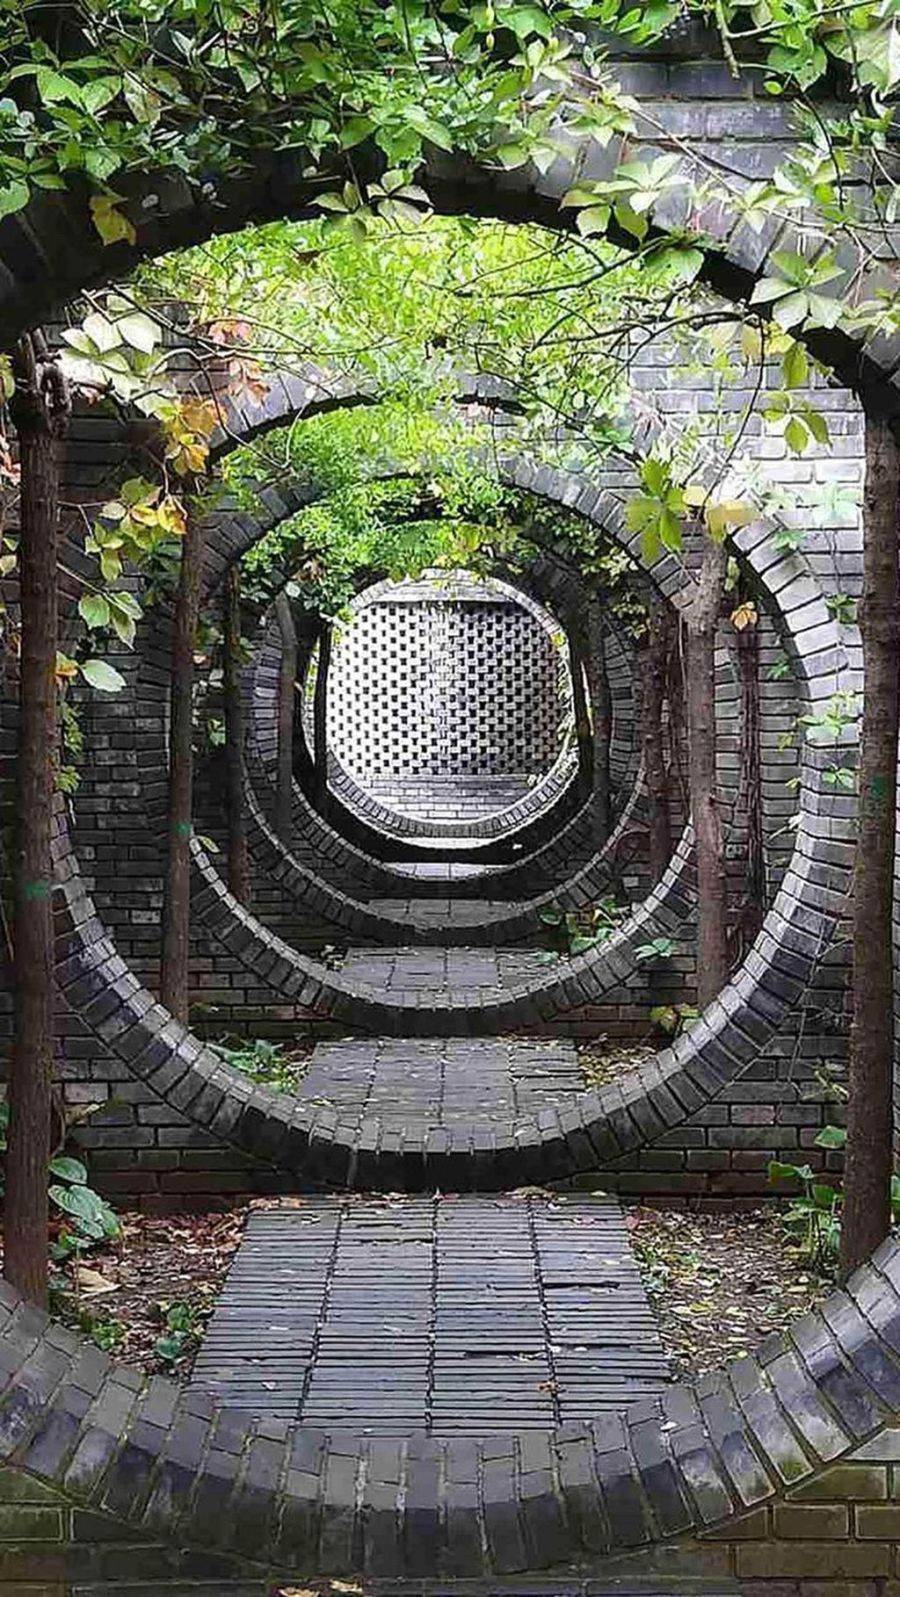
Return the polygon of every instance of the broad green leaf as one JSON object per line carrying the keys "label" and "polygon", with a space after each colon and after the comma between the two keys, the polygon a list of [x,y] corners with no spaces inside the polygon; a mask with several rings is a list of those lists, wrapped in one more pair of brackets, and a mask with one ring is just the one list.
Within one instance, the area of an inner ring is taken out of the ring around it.
{"label": "broad green leaf", "polygon": [[103,595],[95,594],[86,594],[79,601],[78,609],[82,618],[90,629],[104,628],[109,625],[110,617],[110,607],[108,601]]}
{"label": "broad green leaf", "polygon": [[81,671],[84,678],[91,686],[99,690],[111,693],[118,693],[125,684],[125,680],[119,672],[107,662],[99,659],[90,659],[81,663]]}
{"label": "broad green leaf", "polygon": [[782,369],[785,384],[789,388],[798,388],[807,386],[809,376],[809,361],[807,353],[804,347],[798,340],[790,345],[783,358]]}
{"label": "broad green leaf", "polygon": [[159,343],[161,330],[151,317],[139,312],[133,312],[116,320],[115,327],[120,343],[123,339],[129,346],[145,354],[151,354]]}
{"label": "broad green leaf", "polygon": [[793,416],[786,426],[784,435],[789,448],[796,454],[803,454],[809,438],[809,433],[801,420]]}
{"label": "broad green leaf", "polygon": [[806,318],[809,312],[810,302],[808,294],[803,291],[796,291],[789,294],[775,304],[772,314],[777,325],[788,330],[802,323]]}
{"label": "broad green leaf", "polygon": [[15,180],[0,187],[0,219],[20,211],[29,203],[30,191],[28,183],[21,180]]}
{"label": "broad green leaf", "polygon": [[66,1182],[86,1185],[88,1178],[88,1171],[82,1162],[74,1158],[66,1156],[57,1156],[51,1160],[49,1168],[51,1173]]}
{"label": "broad green leaf", "polygon": [[846,1146],[847,1133],[845,1128],[827,1124],[817,1135],[814,1140],[816,1146],[824,1148],[840,1150]]}

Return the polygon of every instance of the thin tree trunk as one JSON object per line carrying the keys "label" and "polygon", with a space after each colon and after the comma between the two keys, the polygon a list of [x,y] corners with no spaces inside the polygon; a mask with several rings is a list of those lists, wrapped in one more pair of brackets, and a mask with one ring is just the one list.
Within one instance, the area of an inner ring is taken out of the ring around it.
{"label": "thin tree trunk", "polygon": [[760,653],[758,623],[751,623],[737,632],[736,641],[741,697],[741,786],[744,794],[747,835],[745,888],[740,918],[738,957],[742,958],[755,939],[762,925],[765,913],[766,877],[762,803],[762,775],[759,698]]}
{"label": "thin tree trunk", "polygon": [[650,602],[643,685],[642,744],[644,777],[648,801],[648,835],[651,884],[658,882],[669,864],[672,853],[672,837],[669,786],[665,755],[664,717],[675,618],[670,606],[662,596],[654,594]]}
{"label": "thin tree trunk", "polygon": [[189,1005],[190,857],[192,829],[194,653],[203,576],[204,546],[201,517],[190,511],[182,544],[180,572],[173,622],[170,700],[170,729],[168,851],[163,903],[160,990],[161,1001],[176,1018],[187,1024]]}
{"label": "thin tree trunk", "polygon": [[332,647],[332,631],[330,622],[323,620],[320,626],[317,668],[314,695],[314,788],[316,803],[323,809],[327,800],[328,782],[328,752],[327,729],[328,684]]}
{"label": "thin tree trunk", "polygon": [[244,752],[244,720],[242,690],[241,627],[241,584],[239,562],[233,561],[227,570],[224,587],[223,640],[223,677],[225,724],[225,760],[227,828],[227,865],[229,890],[239,902],[246,905],[250,899],[250,865],[247,839]]}
{"label": "thin tree trunk", "polygon": [[594,757],[593,736],[585,688],[585,674],[582,647],[573,634],[569,636],[569,666],[572,689],[572,701],[578,753],[579,776],[585,789],[591,781]]}
{"label": "thin tree trunk", "polygon": [[865,1260],[889,1232],[893,1139],[893,1042],[892,921],[898,743],[898,663],[900,659],[900,583],[898,579],[898,511],[900,507],[900,452],[887,422],[868,419],[866,433],[866,478],[864,524],[864,587],[860,613],[864,677],[864,710],[859,773],[859,808],[853,890],[853,972],[848,1117],[840,1265],[845,1275]]}
{"label": "thin tree trunk", "polygon": [[283,592],[276,601],[275,607],[282,643],[278,693],[276,831],[283,843],[290,844],[293,827],[293,793],[294,729],[298,651],[297,636],[289,599]]}
{"label": "thin tree trunk", "polygon": [[684,754],[687,744],[684,673],[682,650],[681,627],[676,617],[673,623],[666,683],[666,693],[668,716],[668,743],[669,755],[667,772],[671,795],[673,784],[677,784],[678,794],[685,813],[690,805],[684,766]]}
{"label": "thin tree trunk", "polygon": [[716,798],[716,735],[715,656],[717,624],[721,613],[728,560],[723,546],[706,537],[702,562],[695,593],[686,610],[687,650],[689,778],[691,808],[696,844],[698,900],[698,935],[697,958],[698,1001],[701,1009],[707,1006],[727,982],[730,968],[727,931],[727,889],[722,826]]}
{"label": "thin tree trunk", "polygon": [[594,721],[593,728],[593,782],[597,845],[601,847],[608,841],[612,828],[611,748],[613,715],[611,691],[606,667],[604,627],[602,613],[597,604],[588,607],[587,634],[587,649]]}
{"label": "thin tree trunk", "polygon": [[43,339],[35,333],[20,341],[15,358],[16,391],[11,407],[18,434],[21,471],[19,564],[21,621],[19,735],[16,807],[17,838],[14,865],[14,1037],[9,1086],[10,1115],[6,1169],[4,1269],[6,1277],[28,1300],[45,1307],[48,1287],[48,1168],[50,1156],[54,1043],[53,875],[52,840],[57,738],[56,662],[58,623],[57,568],[59,487],[62,445],[70,407],[64,379],[47,355]]}

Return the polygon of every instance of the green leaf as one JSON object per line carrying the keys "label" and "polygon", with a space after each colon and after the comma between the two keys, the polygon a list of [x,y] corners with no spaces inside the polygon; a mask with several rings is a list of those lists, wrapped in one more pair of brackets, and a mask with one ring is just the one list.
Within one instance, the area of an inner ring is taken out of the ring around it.
{"label": "green leaf", "polygon": [[30,189],[26,182],[19,180],[15,180],[0,188],[0,219],[20,211],[28,204],[30,197]]}
{"label": "green leaf", "polygon": [[361,143],[374,131],[375,124],[370,118],[363,116],[355,116],[347,120],[340,134],[340,144],[342,149],[352,148]]}
{"label": "green leaf", "polygon": [[120,339],[143,354],[151,354],[160,340],[161,330],[156,322],[150,317],[142,313],[136,312],[116,320],[115,329]]}
{"label": "green leaf", "polygon": [[830,433],[826,417],[820,412],[811,407],[804,412],[807,426],[816,442],[822,445],[830,444]]}
{"label": "green leaf", "polygon": [[802,421],[794,416],[787,424],[784,435],[789,448],[796,454],[802,454],[807,444],[809,435]]}
{"label": "green leaf", "polygon": [[106,598],[101,595],[89,594],[82,597],[79,602],[78,609],[82,618],[90,629],[104,628],[109,625],[110,617],[110,607]]}
{"label": "green leaf", "polygon": [[81,663],[81,671],[84,678],[93,688],[110,693],[117,693],[125,686],[125,679],[118,671],[107,662],[99,659],[90,659]]}
{"label": "green leaf", "polygon": [[778,299],[791,292],[791,285],[779,278],[765,277],[757,282],[751,295],[750,304],[757,304],[769,303]]}
{"label": "green leaf", "polygon": [[809,310],[809,296],[803,290],[790,293],[775,305],[772,314],[777,325],[787,330],[805,321]]}
{"label": "green leaf", "polygon": [[809,377],[809,361],[807,353],[803,345],[796,340],[789,348],[783,358],[782,367],[784,382],[788,388],[806,387]]}
{"label": "green leaf", "polygon": [[35,82],[40,99],[45,106],[65,102],[81,107],[83,102],[80,86],[73,80],[47,66],[39,65],[34,70]]}
{"label": "green leaf", "polygon": [[88,1174],[87,1170],[82,1162],[74,1158],[66,1156],[58,1156],[51,1160],[49,1168],[51,1173],[59,1177],[62,1181],[83,1185],[87,1184]]}
{"label": "green leaf", "polygon": [[53,1184],[48,1189],[48,1196],[54,1204],[66,1213],[87,1224],[97,1223],[101,1201],[95,1193],[84,1185],[64,1186]]}
{"label": "green leaf", "polygon": [[87,83],[81,86],[81,96],[84,107],[92,115],[105,108],[115,97],[120,90],[122,81],[120,77],[104,76]]}
{"label": "green leaf", "polygon": [[158,1357],[169,1363],[174,1363],[182,1356],[185,1350],[186,1337],[181,1332],[173,1332],[157,1339],[154,1345],[154,1349]]}
{"label": "green leaf", "polygon": [[845,1128],[832,1125],[827,1125],[819,1132],[814,1140],[814,1146],[829,1149],[842,1149],[846,1146],[847,1133]]}

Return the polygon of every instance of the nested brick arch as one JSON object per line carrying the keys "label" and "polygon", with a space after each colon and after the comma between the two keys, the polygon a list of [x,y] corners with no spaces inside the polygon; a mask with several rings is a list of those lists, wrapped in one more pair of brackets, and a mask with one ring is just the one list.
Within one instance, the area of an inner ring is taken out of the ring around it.
{"label": "nested brick arch", "polygon": [[[610,838],[591,842],[596,827],[594,794],[590,792],[570,822],[556,805],[527,833],[546,832],[558,839],[566,865],[538,896],[516,888],[516,905],[501,902],[472,914],[456,911],[454,929],[445,931],[449,942],[464,946],[480,933],[493,942],[512,941],[542,931],[541,912],[551,908],[580,908],[608,893],[619,869],[619,855],[634,838],[642,812],[642,793],[633,789],[638,776],[639,742],[636,733],[633,692],[634,663],[629,645],[614,616],[610,616],[607,633],[614,718],[613,774],[620,797],[618,821]],[[316,853],[323,848],[327,858],[339,857],[340,869],[330,882],[345,895],[366,897],[374,859],[367,857],[359,888],[354,891],[358,862],[337,818],[330,824],[315,813],[295,783],[295,821],[298,838],[288,847],[276,837],[265,817],[271,818],[277,758],[277,703],[281,650],[280,632],[273,616],[267,612],[247,668],[248,769],[254,790],[251,817],[250,849],[266,879],[276,879],[290,906],[309,897],[310,884],[295,846],[303,837],[315,842],[315,852],[306,850],[306,859],[316,872],[316,898],[321,903],[322,873]],[[508,575],[544,601],[551,589],[562,627],[589,601],[572,572],[561,577],[554,555],[543,552],[533,569]],[[423,940],[434,937],[433,919],[418,916],[415,903],[382,927],[382,941],[405,940],[420,926]],[[381,890],[409,897],[405,880],[388,871],[380,882]],[[534,853],[517,855],[516,873],[529,870]],[[571,851],[576,820],[583,831],[582,848],[573,855]],[[521,802],[517,807],[524,822],[536,812]],[[566,844],[560,836],[560,828],[570,833]],[[312,631],[305,642],[312,647]]]}
{"label": "nested brick arch", "polygon": [[[431,613],[441,598],[441,582],[418,578],[418,602],[410,612],[406,598],[410,585],[375,579],[360,587],[348,606],[351,621],[349,634],[338,628],[329,682],[329,785],[346,807],[390,837],[432,836],[504,838],[529,820],[541,817],[580,775],[579,750],[574,734],[574,682],[570,659],[557,650],[552,639],[570,637],[568,628],[516,578],[495,568],[476,588],[469,573],[451,575],[450,581],[463,581],[479,600],[504,601],[503,634],[494,629],[489,654],[482,643],[477,684],[466,671],[478,633],[471,631],[473,608],[437,612],[458,629],[450,652],[465,674],[468,719],[467,750],[456,743],[456,775],[463,775],[471,756],[489,761],[495,777],[508,767],[494,765],[498,751],[517,723],[520,745],[529,749],[530,779],[523,793],[517,783],[513,794],[498,789],[483,813],[446,817],[419,815],[397,800],[401,791],[381,792],[361,775],[358,762],[367,746],[378,761],[426,757],[425,774],[437,752],[432,734],[426,749],[419,741],[424,724],[414,704],[391,710],[389,692],[387,714],[373,714],[374,705],[363,703],[373,670],[378,673],[382,688],[409,684],[406,639],[416,640],[416,617]],[[500,640],[510,627],[532,640],[532,668],[503,684],[496,680],[502,670],[507,648]],[[309,652],[305,662],[301,725],[305,749],[309,750],[313,735],[311,682],[315,652]],[[541,688],[528,713],[518,701],[539,682]],[[567,709],[572,721],[568,741],[562,743],[562,723]],[[478,731],[483,711],[491,717],[489,734]],[[407,632],[397,617],[412,618],[413,632]],[[495,614],[478,604],[473,615]],[[351,682],[342,684],[342,674],[350,668]]]}
{"label": "nested brick arch", "polygon": [[[801,997],[815,963],[817,942],[842,911],[850,844],[839,847],[841,821],[833,792],[820,778],[829,753],[809,748],[804,753],[804,780],[794,856],[753,953],[689,1038],[661,1054],[650,1071],[627,1079],[611,1093],[587,1094],[576,1115],[537,1132],[536,1165],[547,1174],[560,1174],[614,1160],[681,1119],[751,1060]],[[627,967],[637,941],[676,930],[690,903],[690,848],[685,838],[666,877],[634,919],[602,951],[570,960],[538,983],[492,995],[462,993],[436,1004],[432,1015],[401,995],[388,1006],[380,995],[294,953],[231,901],[199,843],[194,860],[202,880],[197,906],[224,945],[264,975],[272,990],[336,1018],[423,1036],[433,1024],[441,1032],[470,1031],[473,1011],[484,1031],[504,1030],[599,996]],[[185,1035],[155,1006],[150,1020],[126,1005],[115,1026],[131,1033],[130,1048],[157,1061],[155,1033],[164,1029],[172,1047],[162,1075],[176,1075],[179,1101],[202,1110],[202,1122],[253,1151],[263,1152],[290,1169],[332,1170],[339,1181],[355,1166],[354,1150],[328,1129],[327,1157],[315,1127],[302,1125],[302,1115],[260,1090],[253,1092]],[[782,615],[811,704],[826,702],[833,687],[840,638],[822,599],[810,600],[811,579],[801,557],[771,551],[768,528],[760,523],[736,540]],[[612,494],[583,479],[518,461],[508,468],[517,485],[621,531],[622,505]],[[466,1159],[454,1158],[443,1168],[436,1148],[423,1146],[409,1153],[408,1176],[412,1184],[459,1179]],[[520,1154],[522,1128],[498,1129],[494,1155],[479,1161],[478,1179],[503,1182]],[[651,575],[677,603],[683,577],[677,562],[669,557],[653,566]],[[216,558],[220,572],[252,533],[246,525],[219,535]],[[830,836],[827,867],[818,864],[816,839],[824,832]],[[109,944],[90,956],[95,968],[111,958]],[[72,893],[84,892],[73,869]],[[285,515],[283,499],[271,514]]]}
{"label": "nested brick arch", "polygon": [[[354,894],[347,882],[333,885],[314,864],[306,866],[279,842],[265,818],[265,794],[261,806],[252,798],[249,818],[251,851],[260,869],[301,905],[313,906],[337,927],[362,939],[387,943],[434,942],[433,925],[412,908],[392,914],[375,910]],[[635,805],[628,805],[613,835],[601,848],[588,848],[586,859],[541,893],[511,906],[501,902],[476,916],[461,915],[457,925],[447,933],[448,943],[465,946],[479,930],[491,943],[514,942],[541,932],[541,913],[550,908],[578,908],[599,900],[608,889],[617,849],[637,820]],[[162,827],[166,794],[153,774],[164,766],[168,662],[167,634],[155,614],[140,629],[129,691],[140,706],[145,736],[141,767],[153,780],[140,782],[138,798],[142,814]],[[307,479],[280,484],[277,492],[265,492],[256,515],[222,506],[211,520],[210,542],[214,552],[206,590],[214,596],[229,561],[238,559],[278,523],[280,507],[312,502],[319,495],[315,483]],[[198,922],[218,928],[217,936],[241,942],[248,960],[258,944],[247,942],[247,925],[259,923],[250,918],[225,923],[222,902],[213,889],[220,873],[204,844],[195,842],[194,856],[201,887],[196,899]],[[631,692],[632,668],[622,628],[617,626],[615,636],[622,667],[616,674],[618,721],[625,724],[617,773],[624,787],[636,777],[638,752]],[[530,579],[539,597],[553,586],[562,625],[573,621],[584,597],[572,571],[563,586],[552,550],[543,552],[544,575],[532,568]],[[542,838],[568,819],[574,805],[557,802],[522,832],[523,838]],[[273,593],[291,570],[296,553],[288,546],[265,585]],[[249,726],[252,735],[261,706],[251,680]],[[271,656],[267,656],[268,710],[271,718],[273,678]],[[689,849],[676,856],[679,876],[687,866]],[[592,802],[589,794],[584,801],[587,830],[591,826]],[[690,896],[678,898],[679,916],[689,910]],[[262,617],[271,640],[273,620],[268,611]],[[255,601],[248,609],[258,615]],[[530,820],[525,804],[523,821]]]}
{"label": "nested brick arch", "polygon": [[[504,809],[470,822],[432,823],[388,809],[333,758],[331,770],[332,796],[341,806],[340,814],[333,817],[338,828],[360,838],[357,823],[364,822],[367,838],[378,848],[397,839],[420,839],[434,846],[441,833],[491,842],[515,837],[521,854],[564,824],[577,804],[593,800],[577,761],[577,750],[573,747],[529,792]],[[554,617],[554,625],[569,637],[581,627],[587,607],[597,607],[611,696],[613,713],[611,765],[613,779],[620,792],[634,780],[637,742],[633,647],[601,591],[584,583],[572,564],[567,571],[560,556],[539,541],[539,554],[529,566],[512,571],[502,561],[492,569],[497,578]],[[265,617],[256,659],[264,655],[269,673],[279,646],[274,616]],[[596,716],[599,704],[598,662],[578,656],[580,666],[587,669],[589,701]],[[316,634],[313,627],[300,637],[300,676],[304,679],[311,667]],[[305,765],[311,764],[305,717],[299,722]],[[263,710],[259,682],[250,701],[254,716]],[[358,579],[360,592],[369,582],[369,575]],[[290,566],[288,556],[278,566]]]}
{"label": "nested brick arch", "polygon": [[[893,1420],[900,1405],[900,1261],[889,1245],[834,1298],[757,1358],[603,1424],[474,1443],[413,1438],[397,1455],[351,1433],[336,1440],[308,1427],[254,1426],[156,1381],[148,1389],[104,1359],[95,1359],[86,1403],[81,1341],[2,1297],[6,1382],[0,1406],[22,1418],[2,1432],[9,1458],[77,1502],[113,1515],[137,1534],[161,1531],[203,1551],[230,1552],[248,1546],[275,1571],[417,1573],[423,1513],[433,1527],[428,1570],[474,1575],[535,1568],[731,1525],[750,1507],[782,1496],[788,1484],[810,1480]],[[817,872],[816,838],[824,829],[834,845],[851,831],[820,777],[829,752],[809,749],[796,858],[752,958],[695,1029],[642,1074],[587,1098],[577,1114],[560,1116],[553,1128],[498,1127],[498,1147],[474,1163],[469,1146],[409,1148],[405,1173],[448,1188],[466,1167],[476,1181],[546,1179],[617,1158],[705,1101],[751,1057],[801,990],[815,958],[817,922],[837,915],[846,876],[836,864]],[[67,952],[90,989],[79,1010],[139,1078],[226,1140],[235,1138],[264,1158],[338,1180],[352,1176],[352,1150],[340,1147],[340,1127],[326,1115],[309,1126],[269,1093],[233,1083],[226,1069],[139,990],[78,894],[77,864],[61,845],[72,924]],[[799,585],[809,580],[797,556],[771,556],[767,527],[748,528],[738,540],[763,585],[779,595],[812,704],[827,698],[833,667]],[[562,498],[583,514],[610,514],[601,493],[585,482],[522,466],[533,491]],[[229,1514],[206,1510],[230,1490]],[[674,591],[672,565],[658,579]]]}
{"label": "nested brick arch", "polygon": [[[101,1511],[140,1539],[149,1535],[207,1552],[235,1553],[243,1544],[268,1572],[413,1575],[431,1574],[491,1576],[734,1527],[748,1507],[784,1497],[788,1483],[809,1481],[895,1421],[900,1407],[900,1251],[890,1242],[817,1312],[761,1354],[609,1423],[473,1443],[416,1438],[397,1450],[351,1434],[336,1439],[307,1427],[256,1426],[159,1381],[146,1384],[0,1290],[2,1368],[0,1455],[78,1506]],[[617,1156],[706,1101],[752,1057],[801,995],[817,956],[819,935],[842,916],[852,842],[852,822],[823,778],[831,751],[806,749],[794,857],[751,956],[692,1032],[635,1082],[592,1095],[582,1111],[535,1135],[542,1173],[569,1173]],[[58,849],[66,918],[64,984],[85,1022],[135,1074],[221,1136],[299,1169],[350,1170],[349,1150],[335,1160],[335,1125],[304,1126],[270,1095],[240,1088],[212,1055],[156,1005],[120,960],[78,877],[78,865],[61,828]],[[0,228],[0,321],[4,342],[83,286],[130,268],[139,252],[102,249],[93,235],[84,195],[45,196]],[[261,162],[259,172],[219,194],[220,212],[177,179],[137,181],[132,196],[144,255],[267,215],[302,214],[311,194],[293,176]],[[757,525],[736,540],[781,612],[812,707],[828,703],[842,640],[815,598],[795,594],[811,580],[801,561],[770,552],[767,528]],[[557,199],[572,177],[571,162],[540,180],[469,171],[450,160],[426,178],[440,207],[558,223]],[[815,336],[816,348],[873,409],[897,417],[896,350],[839,333]],[[731,295],[746,294],[773,243],[724,214],[710,216],[706,279]],[[590,484],[535,472],[535,490],[561,494],[585,514],[602,513],[601,496]],[[526,1140],[495,1151],[500,1175],[521,1181]],[[411,1150],[437,1182],[453,1169],[445,1149]],[[786,109],[769,103],[773,117],[755,148],[789,138]],[[712,136],[707,103],[684,96],[703,110],[698,156]],[[647,132],[652,148],[666,142],[665,116]],[[315,976],[295,974],[300,991],[322,989]],[[654,576],[673,592],[674,573],[663,568]],[[579,982],[588,969],[573,962],[567,981]],[[162,203],[144,213],[140,200],[153,192]],[[271,939],[265,957],[284,957]]]}

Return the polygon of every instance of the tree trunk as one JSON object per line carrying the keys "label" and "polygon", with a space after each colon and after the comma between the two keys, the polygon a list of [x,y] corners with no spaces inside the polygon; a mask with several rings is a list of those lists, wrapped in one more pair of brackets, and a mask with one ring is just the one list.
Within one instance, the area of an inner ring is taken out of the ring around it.
{"label": "tree trunk", "polygon": [[572,688],[572,700],[578,755],[579,778],[586,790],[592,779],[594,759],[593,736],[585,686],[585,675],[583,653],[579,640],[571,633],[569,639],[569,665]]}
{"label": "tree trunk", "polygon": [[241,583],[239,562],[233,561],[227,570],[224,587],[223,638],[223,676],[225,727],[225,759],[227,830],[227,868],[229,890],[240,903],[246,905],[250,899],[250,869],[246,823],[246,799],[244,775],[244,720],[242,691],[241,624]]}
{"label": "tree trunk", "polygon": [[48,1168],[50,1156],[54,1041],[53,874],[52,841],[57,735],[56,663],[58,619],[57,577],[58,503],[62,444],[70,411],[64,377],[48,357],[42,337],[34,333],[17,346],[12,411],[18,435],[21,471],[19,556],[21,631],[16,817],[17,835],[14,862],[14,1036],[9,1085],[10,1114],[6,1168],[4,1271],[7,1279],[28,1300],[45,1307],[48,1282]]}
{"label": "tree trunk", "polygon": [[328,753],[327,728],[328,683],[332,648],[332,631],[330,622],[323,620],[320,625],[317,667],[314,695],[314,792],[316,803],[323,810],[327,802],[328,782]]}
{"label": "tree trunk", "polygon": [[743,792],[747,833],[745,890],[740,916],[738,958],[743,958],[759,932],[765,915],[766,873],[762,805],[762,776],[759,695],[760,653],[758,623],[752,623],[737,632],[736,640],[741,698],[741,788]]}
{"label": "tree trunk", "polygon": [[612,828],[612,784],[611,780],[612,698],[606,666],[604,627],[602,613],[597,604],[588,607],[587,634],[587,653],[594,722],[593,727],[593,782],[597,845],[601,847],[608,841]]}
{"label": "tree trunk", "polygon": [[182,544],[180,572],[173,621],[170,703],[170,729],[168,851],[163,903],[160,999],[175,1017],[187,1025],[189,1005],[190,859],[192,828],[194,653],[203,576],[204,548],[201,517],[190,511]]}
{"label": "tree trunk", "polygon": [[278,835],[285,844],[290,844],[293,828],[293,749],[298,651],[297,638],[290,602],[286,594],[281,593],[276,601],[275,607],[282,643],[278,695],[276,829]]}
{"label": "tree trunk", "polygon": [[666,683],[666,693],[668,717],[668,748],[669,754],[667,772],[671,799],[673,788],[677,786],[677,791],[685,816],[690,805],[684,766],[684,756],[687,745],[684,668],[682,645],[681,625],[676,616],[673,622]]}
{"label": "tree trunk", "polygon": [[887,422],[866,420],[866,479],[864,521],[864,586],[860,613],[864,677],[864,709],[859,774],[859,807],[852,898],[853,926],[853,972],[848,1117],[841,1252],[841,1265],[845,1275],[865,1260],[889,1232],[893,1138],[893,1039],[892,922],[898,743],[898,663],[900,659],[900,584],[898,580],[898,510],[900,506],[900,452]]}
{"label": "tree trunk", "polygon": [[715,653],[717,625],[721,612],[727,569],[726,549],[707,537],[695,592],[686,609],[687,649],[689,789],[696,846],[698,900],[698,934],[697,957],[699,1007],[704,1009],[726,984],[730,971],[727,930],[727,888],[722,827],[716,799],[716,738]]}
{"label": "tree trunk", "polygon": [[661,595],[653,594],[650,603],[643,683],[642,745],[644,776],[648,802],[648,840],[651,884],[658,882],[669,864],[672,853],[672,839],[669,786],[665,755],[664,715],[675,617],[667,601]]}

